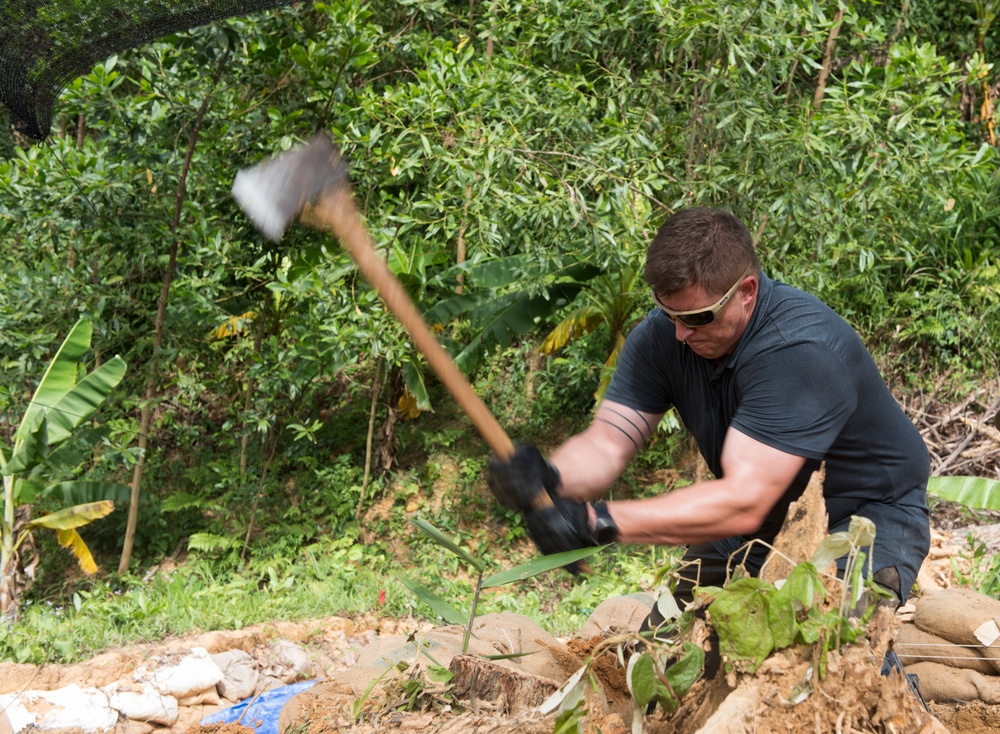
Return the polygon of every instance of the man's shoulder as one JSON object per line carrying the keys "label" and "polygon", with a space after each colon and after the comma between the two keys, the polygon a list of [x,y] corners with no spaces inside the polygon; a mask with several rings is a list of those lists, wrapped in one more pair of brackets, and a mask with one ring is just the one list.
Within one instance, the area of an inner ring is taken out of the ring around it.
{"label": "man's shoulder", "polygon": [[837,313],[817,297],[792,285],[778,281],[773,281],[770,294],[761,317],[760,325],[764,331],[783,341],[797,343],[802,340],[809,341],[826,341],[832,336],[839,338],[849,334],[855,334],[854,329]]}

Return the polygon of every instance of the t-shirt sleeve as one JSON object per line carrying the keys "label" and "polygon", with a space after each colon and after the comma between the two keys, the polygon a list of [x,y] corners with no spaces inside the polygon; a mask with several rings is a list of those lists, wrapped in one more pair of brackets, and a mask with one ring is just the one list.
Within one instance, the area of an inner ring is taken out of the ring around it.
{"label": "t-shirt sleeve", "polygon": [[741,400],[731,425],[739,431],[776,449],[805,458],[822,459],[837,439],[856,407],[857,395],[849,369],[841,359],[813,343],[805,342],[758,357],[760,362],[741,376]]}
{"label": "t-shirt sleeve", "polygon": [[672,405],[667,383],[662,372],[663,366],[669,363],[665,355],[659,355],[665,343],[662,335],[656,335],[655,313],[649,316],[630,332],[620,354],[614,375],[605,393],[605,399],[625,405],[641,412],[656,414],[666,412]]}

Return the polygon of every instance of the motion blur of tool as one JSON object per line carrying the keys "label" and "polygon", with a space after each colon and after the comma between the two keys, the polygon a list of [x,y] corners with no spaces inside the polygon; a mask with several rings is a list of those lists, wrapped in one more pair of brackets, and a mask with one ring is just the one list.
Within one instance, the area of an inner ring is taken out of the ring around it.
{"label": "motion blur of tool", "polygon": [[[316,229],[331,233],[341,241],[362,274],[377,291],[389,310],[403,326],[438,377],[469,418],[495,454],[502,460],[510,460],[515,454],[514,444],[430,330],[401,284],[378,254],[356,207],[345,164],[339,152],[325,134],[318,134],[306,145],[237,173],[232,190],[235,199],[257,228],[276,242],[296,218]],[[547,491],[540,486],[528,503],[534,510],[552,508],[553,502]]]}

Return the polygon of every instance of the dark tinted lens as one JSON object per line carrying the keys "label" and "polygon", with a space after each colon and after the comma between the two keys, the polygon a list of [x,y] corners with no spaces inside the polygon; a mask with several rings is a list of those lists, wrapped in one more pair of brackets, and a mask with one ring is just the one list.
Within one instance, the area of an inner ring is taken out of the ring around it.
{"label": "dark tinted lens", "polygon": [[705,311],[684,315],[678,315],[676,318],[689,327],[699,327],[707,325],[714,321],[715,315],[710,309]]}

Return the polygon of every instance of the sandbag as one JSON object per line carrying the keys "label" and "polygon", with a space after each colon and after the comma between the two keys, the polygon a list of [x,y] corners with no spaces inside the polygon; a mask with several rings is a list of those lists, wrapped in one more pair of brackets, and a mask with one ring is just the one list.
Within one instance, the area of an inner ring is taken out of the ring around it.
{"label": "sandbag", "polygon": [[578,633],[579,638],[587,640],[595,636],[607,637],[630,632],[638,632],[642,623],[650,613],[654,603],[652,596],[645,593],[636,593],[607,599],[593,611]]}
{"label": "sandbag", "polygon": [[139,690],[122,689],[116,683],[104,690],[108,695],[109,705],[130,720],[168,727],[176,723],[179,715],[179,702],[175,697],[160,694],[153,686],[146,684]]}
{"label": "sandbag", "polygon": [[[389,668],[403,661],[409,665],[421,660],[428,665],[433,664],[430,658],[420,652],[422,650],[429,654],[437,664],[447,668],[455,654],[461,654],[464,634],[464,629],[457,625],[448,625],[417,635],[411,639],[408,635],[391,635],[378,638],[360,651],[357,657],[357,666],[363,668]],[[485,656],[497,654],[492,645],[474,637],[469,640],[468,653]]]}
{"label": "sandbag", "polygon": [[212,659],[223,673],[223,677],[216,687],[219,695],[234,703],[241,701],[253,695],[255,691],[259,677],[259,673],[256,663],[249,653],[239,649],[234,649],[212,655]]}
{"label": "sandbag", "polygon": [[960,646],[946,639],[921,630],[914,624],[902,624],[899,628],[894,645],[894,649],[906,669],[919,662],[933,662],[951,667],[971,669],[985,675],[995,675],[996,671],[991,662],[983,657],[974,649]]}
{"label": "sandbag", "polygon": [[907,673],[917,675],[922,696],[927,700],[938,702],[971,701],[980,700],[989,705],[1000,704],[1000,676],[985,675],[970,669],[956,668],[932,662],[921,662],[906,667]]}
{"label": "sandbag", "polygon": [[1000,602],[989,597],[966,588],[952,588],[922,593],[915,601],[914,624],[922,630],[957,644],[975,646],[983,658],[988,660],[996,672],[1000,673],[1000,608]]}
{"label": "sandbag", "polygon": [[209,689],[214,691],[216,686],[223,678],[223,673],[204,648],[196,647],[175,665],[156,669],[151,676],[151,681],[160,693],[173,696],[179,700],[196,696]]}
{"label": "sandbag", "polygon": [[[119,712],[109,706],[107,696],[104,692],[93,688],[82,688],[74,683],[53,691],[43,691],[31,690],[0,696],[0,709],[5,712],[14,731],[19,731],[33,724],[40,729],[76,728],[92,731],[96,729],[110,729],[118,723]],[[45,705],[39,706],[40,701]]]}

